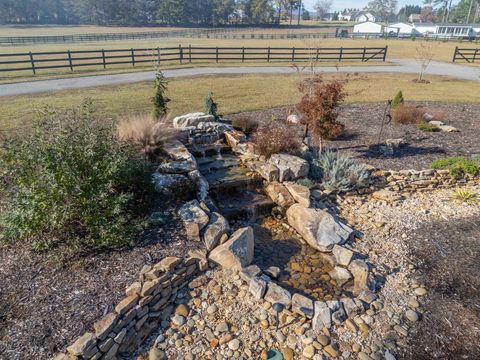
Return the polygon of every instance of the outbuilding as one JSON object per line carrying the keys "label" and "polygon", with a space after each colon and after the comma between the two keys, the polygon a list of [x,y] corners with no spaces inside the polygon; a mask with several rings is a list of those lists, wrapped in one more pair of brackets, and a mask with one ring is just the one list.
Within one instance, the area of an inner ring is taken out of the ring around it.
{"label": "outbuilding", "polygon": [[401,22],[393,24],[392,24],[388,26],[386,31],[389,35],[393,33],[398,36],[399,35],[411,35],[414,29],[413,25]]}
{"label": "outbuilding", "polygon": [[368,21],[366,22],[360,23],[355,25],[353,31],[354,35],[378,35],[382,34],[382,32],[383,26],[380,24]]}

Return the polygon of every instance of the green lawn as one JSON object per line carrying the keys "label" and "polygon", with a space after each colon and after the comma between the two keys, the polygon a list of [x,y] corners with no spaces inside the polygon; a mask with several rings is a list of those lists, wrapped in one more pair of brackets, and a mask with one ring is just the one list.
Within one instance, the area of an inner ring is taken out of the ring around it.
{"label": "green lawn", "polygon": [[[202,110],[204,96],[212,89],[219,104],[219,111],[225,115],[243,111],[291,105],[295,104],[299,99],[297,86],[300,79],[298,75],[233,75],[229,76],[206,76],[190,78],[174,78],[169,83],[168,96],[173,100],[170,104],[171,116]],[[9,129],[27,126],[35,115],[35,110],[48,104],[60,108],[68,108],[88,97],[94,99],[100,114],[107,118],[117,118],[134,114],[150,112],[151,108],[151,98],[153,94],[153,82],[140,82],[140,83],[80,89],[42,94],[0,98],[0,129]],[[478,82],[453,79],[436,76],[428,77],[432,84],[418,84],[411,81],[416,77],[412,74],[360,74],[349,76],[347,102],[368,102],[385,101],[392,98],[398,90],[402,90],[407,101],[478,102]],[[330,78],[335,75],[328,74],[325,78]],[[346,75],[337,75],[342,79]]]}

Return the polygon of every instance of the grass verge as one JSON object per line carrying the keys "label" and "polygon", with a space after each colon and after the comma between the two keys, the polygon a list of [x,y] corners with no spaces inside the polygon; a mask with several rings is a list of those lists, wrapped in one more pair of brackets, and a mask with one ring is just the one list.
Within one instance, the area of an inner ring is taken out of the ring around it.
{"label": "grass verge", "polygon": [[[172,100],[170,104],[171,116],[203,109],[203,100],[209,90],[213,91],[219,106],[219,113],[229,114],[246,111],[292,105],[299,101],[297,86],[300,79],[298,75],[226,75],[170,79],[168,95]],[[71,107],[86,98],[94,98],[99,115],[105,118],[115,118],[127,115],[149,112],[152,107],[153,81],[121,85],[96,87],[33,95],[26,95],[0,98],[0,129],[9,129],[27,126],[35,114],[35,110],[49,104],[61,109]],[[326,79],[335,77],[342,79],[348,77],[349,81],[346,88],[348,93],[347,102],[376,102],[391,99],[400,89],[410,101],[454,102],[469,103],[478,102],[478,82],[466,81],[438,76],[430,76],[431,84],[418,84],[413,82],[414,74],[361,74],[357,75],[325,74]]]}

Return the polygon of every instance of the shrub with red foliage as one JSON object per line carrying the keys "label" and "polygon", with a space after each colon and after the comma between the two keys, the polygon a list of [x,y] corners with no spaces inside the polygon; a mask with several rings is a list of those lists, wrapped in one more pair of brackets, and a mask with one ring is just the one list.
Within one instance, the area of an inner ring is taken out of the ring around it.
{"label": "shrub with red foliage", "polygon": [[302,144],[302,138],[300,133],[298,127],[280,122],[272,122],[267,125],[258,128],[252,135],[251,140],[253,143],[258,154],[268,158],[272,155],[278,153],[286,153],[295,154],[299,152]]}
{"label": "shrub with red foliage", "polygon": [[312,133],[321,150],[324,139],[334,140],[344,131],[344,125],[337,121],[338,115],[335,109],[345,98],[347,94],[344,89],[345,83],[338,80],[333,80],[330,82],[325,82],[320,75],[305,80],[299,85],[299,90],[303,95],[301,100],[297,107],[302,116],[302,121]]}

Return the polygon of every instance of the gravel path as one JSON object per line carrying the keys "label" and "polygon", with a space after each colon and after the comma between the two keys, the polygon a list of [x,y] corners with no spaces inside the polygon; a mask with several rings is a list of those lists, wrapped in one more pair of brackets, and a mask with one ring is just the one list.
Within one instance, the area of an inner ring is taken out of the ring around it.
{"label": "gravel path", "polygon": [[[0,85],[0,96],[10,96],[90,87],[131,83],[155,79],[154,71],[141,72],[107,75],[90,76],[60,79],[35,81]],[[194,68],[170,70],[164,71],[166,77],[182,77],[206,75],[249,74],[293,74],[296,70],[291,67],[213,67],[211,68]],[[347,73],[419,73],[419,64],[414,60],[408,59],[391,60],[392,65],[353,66],[329,67],[321,67],[322,71],[328,73],[342,72]],[[480,81],[480,69],[461,65],[438,62],[432,62],[426,74],[433,75],[444,75],[466,80]]]}

